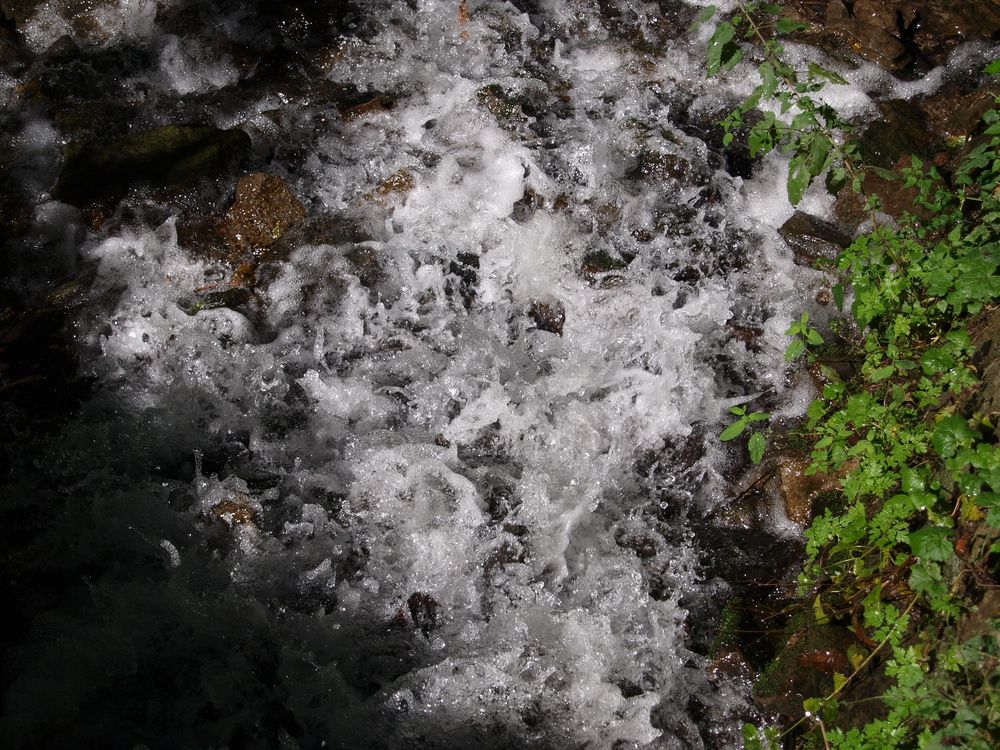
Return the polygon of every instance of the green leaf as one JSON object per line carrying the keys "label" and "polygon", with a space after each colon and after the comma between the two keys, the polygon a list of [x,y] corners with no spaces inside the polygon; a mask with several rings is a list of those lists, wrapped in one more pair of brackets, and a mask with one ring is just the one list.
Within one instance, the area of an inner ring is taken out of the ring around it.
{"label": "green leaf", "polygon": [[998,59],[993,61],[988,65],[984,68],[984,72],[989,75],[1000,75],[1000,59]]}
{"label": "green leaf", "polygon": [[756,465],[760,463],[766,450],[766,440],[761,432],[755,432],[750,438],[748,445],[748,449],[752,462]]}
{"label": "green leaf", "polygon": [[787,188],[787,192],[790,203],[794,206],[798,204],[802,199],[806,190],[811,182],[814,176],[810,171],[807,162],[803,155],[797,155],[791,159],[788,169]]}
{"label": "green leaf", "polygon": [[798,31],[805,30],[809,27],[789,17],[783,17],[778,19],[775,25],[775,29],[778,34],[789,34]]}
{"label": "green leaf", "polygon": [[735,422],[723,431],[720,436],[720,440],[724,442],[733,440],[741,434],[746,428],[749,422],[746,418],[741,418]]}
{"label": "green leaf", "polygon": [[809,328],[806,334],[806,337],[809,344],[814,345],[820,345],[824,343],[824,340],[817,330]]}
{"label": "green leaf", "polygon": [[707,71],[709,76],[716,76],[728,60],[724,61],[723,56],[735,34],[735,27],[728,21],[722,21],[717,27],[708,43],[707,50]]}
{"label": "green leaf", "polygon": [[829,623],[829,617],[824,610],[820,596],[818,594],[814,599],[812,607],[814,616],[816,623],[821,625]]}
{"label": "green leaf", "polygon": [[717,6],[713,5],[709,5],[702,9],[689,27],[687,32],[692,33],[697,31],[700,26],[711,19],[717,13]]}
{"label": "green leaf", "polygon": [[848,680],[846,676],[839,672],[834,672],[832,676],[833,676],[833,683],[835,691],[839,691],[846,685]]}
{"label": "green leaf", "polygon": [[908,494],[921,493],[925,491],[925,483],[923,478],[920,474],[909,467],[904,467],[901,471],[901,482],[903,491]]}
{"label": "green leaf", "polygon": [[939,566],[935,562],[921,561],[912,567],[909,582],[911,589],[916,592],[939,597],[947,594],[947,587],[942,580]]}
{"label": "green leaf", "polygon": [[936,561],[943,561],[949,559],[954,553],[951,538],[951,529],[935,526],[926,526],[909,534],[909,544],[914,554],[919,558]]}
{"label": "green leaf", "polygon": [[838,311],[842,312],[844,308],[845,292],[843,284],[837,283],[830,288]]}
{"label": "green leaf", "polygon": [[868,378],[869,382],[875,383],[884,380],[892,375],[895,371],[895,366],[891,364],[884,367],[874,369],[869,373]]}
{"label": "green leaf", "polygon": [[802,355],[806,349],[806,344],[801,339],[797,338],[790,343],[785,352],[785,361],[790,362]]}
{"label": "green leaf", "polygon": [[959,448],[969,444],[977,435],[970,429],[966,420],[959,416],[954,415],[941,420],[935,427],[932,439],[932,444],[940,456],[947,458],[955,454]]}
{"label": "green leaf", "polygon": [[814,62],[808,62],[808,71],[814,78],[821,79],[840,85],[846,85],[850,84],[847,80],[835,72],[828,69]]}

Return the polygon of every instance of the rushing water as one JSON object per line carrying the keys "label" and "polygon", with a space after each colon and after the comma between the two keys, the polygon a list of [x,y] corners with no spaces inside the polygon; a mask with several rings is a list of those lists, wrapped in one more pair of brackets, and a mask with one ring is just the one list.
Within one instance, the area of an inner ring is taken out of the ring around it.
{"label": "rushing water", "polygon": [[[716,440],[726,406],[762,392],[765,406],[790,393],[781,364],[782,334],[811,282],[767,228],[788,215],[777,164],[765,165],[753,182],[739,159],[721,152],[713,124],[747,83],[735,75],[731,90],[703,81],[700,43],[685,32],[700,3],[481,2],[343,3],[197,3],[122,0],[90,3],[91,24],[73,26],[53,2],[22,30],[29,49],[40,54],[68,32],[83,49],[45,63],[7,65],[0,79],[8,176],[33,203],[27,229],[8,243],[7,293],[32,301],[75,278],[67,322],[88,394],[67,422],[25,440],[3,490],[14,601],[22,613],[4,675],[2,733],[16,747],[683,748],[736,746],[747,687],[738,678],[710,680],[696,645],[727,585],[703,574],[690,524],[725,499],[736,461]],[[260,265],[253,294],[234,306],[190,312],[194,295],[229,284],[232,268],[177,238],[192,215],[222,214],[234,178],[173,197],[133,190],[109,221],[89,224],[76,208],[49,199],[67,135],[51,108],[32,103],[30,82],[41,79],[64,96],[120,108],[133,131],[180,121],[245,130],[254,142],[248,168],[281,176],[305,207],[307,219],[284,237],[284,256]],[[380,95],[385,103],[345,112]]]}

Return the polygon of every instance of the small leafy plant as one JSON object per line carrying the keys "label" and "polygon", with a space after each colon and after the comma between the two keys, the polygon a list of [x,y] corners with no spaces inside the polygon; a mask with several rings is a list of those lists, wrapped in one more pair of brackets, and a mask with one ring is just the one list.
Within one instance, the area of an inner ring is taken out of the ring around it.
{"label": "small leafy plant", "polygon": [[[736,420],[723,431],[720,436],[721,441],[730,441],[738,437],[746,431],[752,424],[770,419],[769,413],[759,411],[748,413],[744,406],[734,406],[729,409],[730,413],[737,416]],[[753,431],[748,442],[748,449],[751,459],[754,464],[760,463],[766,450],[767,443],[764,434],[759,431]]]}

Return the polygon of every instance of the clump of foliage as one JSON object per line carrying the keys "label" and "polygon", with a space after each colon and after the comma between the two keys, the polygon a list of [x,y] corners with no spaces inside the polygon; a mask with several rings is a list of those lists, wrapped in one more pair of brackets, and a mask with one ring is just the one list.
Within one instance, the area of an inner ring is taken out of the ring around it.
{"label": "clump of foliage", "polygon": [[[849,139],[850,126],[814,95],[826,85],[846,83],[839,75],[811,62],[801,71],[784,62],[780,36],[801,28],[793,20],[773,18],[782,8],[769,3],[739,2],[737,11],[717,24],[708,45],[708,73],[719,74],[741,62],[744,44],[756,50],[761,84],[725,121],[727,143],[752,109],[769,108],[748,131],[753,156],[777,149],[789,155],[788,196],[796,204],[812,181],[824,174],[833,191],[848,185],[861,194],[868,169],[914,188],[919,216],[905,215],[858,238],[839,258],[834,298],[843,310],[845,287],[854,291],[848,314],[862,335],[846,340],[850,356],[860,363],[857,375],[845,380],[823,366],[824,392],[809,407],[804,428],[812,439],[812,471],[842,475],[841,501],[815,520],[806,532],[807,560],[800,578],[800,594],[820,619],[849,622],[868,655],[852,660],[850,673],[834,673],[831,693],[806,699],[803,719],[793,727],[746,727],[747,748],[773,748],[797,736],[791,729],[808,728],[807,741],[845,750],[960,747],[988,749],[1000,745],[1000,619],[970,615],[987,590],[996,590],[1000,540],[1000,446],[992,414],[976,414],[970,405],[979,387],[969,323],[998,307],[1000,287],[1000,110],[991,110],[957,170],[946,177],[916,157],[897,175],[865,166]],[[845,696],[879,664],[894,684],[882,697],[883,715],[859,727],[843,722]],[[805,314],[791,326],[787,360],[808,356],[824,342]],[[738,420],[723,433],[723,440],[737,436],[759,418],[738,407]],[[763,437],[753,446],[755,463],[763,453]],[[698,21],[710,21],[716,9],[708,7]],[[874,221],[877,197],[867,198]],[[1000,75],[1000,60],[985,70]]]}

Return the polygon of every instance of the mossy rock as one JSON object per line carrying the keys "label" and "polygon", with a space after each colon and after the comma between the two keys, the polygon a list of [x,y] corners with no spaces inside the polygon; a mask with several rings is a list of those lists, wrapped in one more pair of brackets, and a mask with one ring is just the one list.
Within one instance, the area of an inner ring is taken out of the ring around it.
{"label": "mossy rock", "polygon": [[251,145],[249,136],[240,129],[223,130],[210,127],[183,125],[172,125],[115,139],[84,144],[71,144],[66,150],[63,168],[52,194],[55,199],[80,207],[104,201],[117,201],[134,185],[145,185],[170,191],[180,190],[206,177],[217,176],[231,170],[249,154]]}
{"label": "mossy rock", "polygon": [[847,629],[832,625],[809,622],[811,616],[807,613],[789,626],[790,635],[785,646],[760,676],[754,686],[754,697],[761,706],[797,720],[804,714],[802,704],[805,699],[827,695],[833,691],[833,672],[849,674],[851,670],[846,649],[857,641]]}

